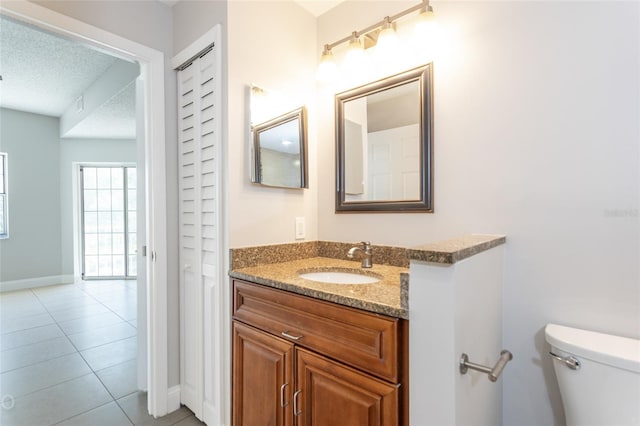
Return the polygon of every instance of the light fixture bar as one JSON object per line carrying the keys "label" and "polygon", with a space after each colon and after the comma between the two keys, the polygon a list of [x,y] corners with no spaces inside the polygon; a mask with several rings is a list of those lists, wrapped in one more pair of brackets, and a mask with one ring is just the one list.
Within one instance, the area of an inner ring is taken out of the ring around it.
{"label": "light fixture bar", "polygon": [[429,11],[429,0],[422,0],[420,3],[394,15],[387,16],[380,21],[369,26],[359,31],[355,31],[351,34],[332,43],[325,44],[325,51],[330,50],[343,43],[350,41],[354,36],[358,37],[362,35],[365,35],[383,26],[388,22],[392,23],[397,20],[413,12],[424,9]]}

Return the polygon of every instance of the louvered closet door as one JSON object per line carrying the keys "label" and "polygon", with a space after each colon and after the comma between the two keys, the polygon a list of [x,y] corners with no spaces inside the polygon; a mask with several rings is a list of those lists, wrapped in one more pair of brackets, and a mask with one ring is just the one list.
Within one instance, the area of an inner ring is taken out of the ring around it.
{"label": "louvered closet door", "polygon": [[180,285],[181,311],[181,402],[186,405],[201,419],[205,420],[220,409],[216,405],[218,384],[222,379],[214,361],[217,347],[221,343],[217,325],[220,302],[219,249],[220,163],[220,139],[217,114],[218,82],[215,73],[216,52],[212,50],[196,59],[193,63],[178,73],[180,166],[180,254],[182,273]]}

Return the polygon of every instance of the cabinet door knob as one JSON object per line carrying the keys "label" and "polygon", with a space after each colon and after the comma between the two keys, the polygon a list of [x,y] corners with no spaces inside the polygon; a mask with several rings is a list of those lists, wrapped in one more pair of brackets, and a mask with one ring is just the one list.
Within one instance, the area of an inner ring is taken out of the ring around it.
{"label": "cabinet door knob", "polygon": [[297,399],[298,395],[302,393],[302,392],[303,391],[299,390],[295,392],[293,398],[293,407],[294,415],[297,416],[301,415],[302,413],[301,409],[299,412],[298,408]]}
{"label": "cabinet door knob", "polygon": [[289,331],[285,331],[281,332],[281,335],[292,340],[294,340],[296,341],[302,338],[303,337],[302,335],[298,336],[290,334]]}
{"label": "cabinet door knob", "polygon": [[285,383],[281,386],[280,391],[280,406],[283,408],[287,406],[288,404],[289,403],[284,401],[285,397],[284,392],[285,394],[285,389],[288,385],[288,383]]}

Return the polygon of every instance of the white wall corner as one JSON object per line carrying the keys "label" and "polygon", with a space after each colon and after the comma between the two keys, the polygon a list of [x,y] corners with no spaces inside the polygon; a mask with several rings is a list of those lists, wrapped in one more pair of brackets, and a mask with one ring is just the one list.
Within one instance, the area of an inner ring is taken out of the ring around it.
{"label": "white wall corner", "polygon": [[3,292],[19,290],[62,284],[69,284],[74,282],[74,275],[57,275],[55,276],[49,276],[26,279],[8,281],[0,282],[0,292]]}
{"label": "white wall corner", "polygon": [[[505,245],[500,245],[459,262],[454,265],[456,269],[455,286],[455,332],[454,353],[457,361],[463,352],[468,355],[469,361],[492,367],[498,359],[503,348],[502,339],[502,293]],[[455,383],[456,400],[455,405],[457,424],[492,425],[502,424],[502,377],[500,383],[490,382],[484,373],[470,370],[465,374],[456,374]],[[505,370],[505,374],[513,374],[512,366],[508,365]]]}

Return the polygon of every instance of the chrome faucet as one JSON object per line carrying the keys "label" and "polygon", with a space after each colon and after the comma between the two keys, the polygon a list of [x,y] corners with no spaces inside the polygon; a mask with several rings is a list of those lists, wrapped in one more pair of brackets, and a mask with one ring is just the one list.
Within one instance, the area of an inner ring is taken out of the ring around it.
{"label": "chrome faucet", "polygon": [[372,268],[372,250],[370,242],[366,241],[360,242],[363,246],[362,248],[357,246],[353,247],[348,251],[347,256],[349,259],[353,259],[356,253],[361,253],[362,264],[361,265],[362,268]]}

